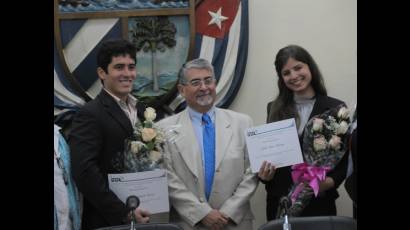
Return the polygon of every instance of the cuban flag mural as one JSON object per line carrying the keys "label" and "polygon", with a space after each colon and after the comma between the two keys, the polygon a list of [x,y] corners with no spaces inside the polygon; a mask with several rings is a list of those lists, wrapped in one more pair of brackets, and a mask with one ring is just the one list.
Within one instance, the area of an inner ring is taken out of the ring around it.
{"label": "cuban flag mural", "polygon": [[[231,104],[239,89],[244,75],[247,60],[248,44],[248,0],[203,0],[197,6],[195,12],[196,16],[196,29],[195,46],[193,58],[205,58],[213,64],[217,81],[216,93],[217,93],[217,107],[227,108]],[[170,105],[171,109],[178,111],[185,107],[184,99],[179,94]]]}
{"label": "cuban flag mural", "polygon": [[[227,108],[236,96],[243,78],[247,60],[248,38],[248,0],[187,0],[169,1],[135,0],[128,2],[113,0],[88,0],[89,5],[55,5],[55,20],[54,61],[54,114],[56,118],[55,122],[70,120],[73,114],[84,104],[98,95],[102,86],[96,72],[96,53],[103,41],[114,38],[126,37],[128,33],[124,21],[115,14],[111,5],[101,5],[101,3],[111,4],[116,3],[123,14],[127,13],[131,16],[136,9],[130,9],[138,6],[140,11],[154,7],[160,10],[179,8],[186,9],[190,16],[193,11],[196,17],[186,16],[186,20],[192,19],[195,24],[194,48],[190,58],[205,58],[213,64],[217,81],[216,91],[217,95],[217,106]],[[169,91],[169,100],[164,100],[164,106],[168,107],[166,114],[178,112],[185,107],[184,99],[175,92]],[[85,14],[92,14],[94,10],[103,10],[95,15],[86,18]],[[185,43],[190,43],[191,37],[187,37]],[[178,27],[177,33],[183,31]],[[189,9],[195,6],[195,11]],[[155,6],[153,2],[159,2]],[[182,45],[186,48],[190,45]]]}

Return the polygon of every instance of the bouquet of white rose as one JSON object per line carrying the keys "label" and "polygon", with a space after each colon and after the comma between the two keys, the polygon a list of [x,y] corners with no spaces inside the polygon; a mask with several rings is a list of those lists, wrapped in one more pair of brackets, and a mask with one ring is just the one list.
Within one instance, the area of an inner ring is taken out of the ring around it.
{"label": "bouquet of white rose", "polygon": [[[309,203],[313,196],[317,196],[319,192],[319,185],[321,181],[325,180],[327,172],[331,170],[336,166],[343,156],[348,148],[347,143],[347,132],[350,122],[349,115],[349,111],[343,104],[333,109],[327,111],[322,114],[315,116],[306,124],[303,137],[303,142],[302,147],[304,159],[304,163],[292,166],[292,177],[294,184],[288,196],[291,201],[291,206],[287,209],[288,216],[298,216]],[[285,212],[285,207],[279,207],[277,214],[278,219],[283,216]]]}
{"label": "bouquet of white rose", "polygon": [[163,147],[165,140],[164,131],[153,122],[156,117],[156,113],[154,109],[149,107],[144,111],[145,122],[138,121],[133,128],[134,129],[132,137],[124,141],[124,149],[123,153],[118,153],[118,157],[114,159],[114,168],[122,173],[129,173],[149,171],[162,168],[163,161]]}

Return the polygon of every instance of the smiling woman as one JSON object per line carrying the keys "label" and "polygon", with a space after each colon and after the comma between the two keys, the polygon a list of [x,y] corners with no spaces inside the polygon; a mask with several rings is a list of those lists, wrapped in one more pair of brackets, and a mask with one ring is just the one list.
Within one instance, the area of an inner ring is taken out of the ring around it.
{"label": "smiling woman", "polygon": [[[275,100],[268,103],[267,110],[267,122],[274,122],[290,118],[295,118],[297,125],[299,137],[302,137],[305,130],[306,123],[314,116],[322,113],[331,108],[346,104],[337,99],[327,96],[327,92],[323,82],[323,78],[317,65],[309,53],[302,47],[295,45],[289,45],[279,50],[276,56],[275,65],[278,78],[278,82],[279,94]],[[317,197],[313,198],[300,214],[300,216],[313,216],[336,215],[336,208],[335,201],[338,196],[337,188],[341,184],[345,177],[347,165],[347,159],[344,155],[337,167],[327,173],[325,179],[320,183],[319,188],[320,192]],[[291,166],[276,169],[274,176],[263,178],[262,182],[266,184],[267,198],[267,219],[270,220],[277,218],[277,213],[280,198],[288,195],[289,190],[293,184],[291,174]],[[266,168],[261,168],[259,175],[269,175]]]}
{"label": "smiling woman", "polygon": [[323,80],[321,73],[316,63],[309,53],[302,47],[295,45],[291,45],[280,49],[276,56],[275,65],[278,76],[278,82],[279,94],[273,103],[270,103],[268,118],[269,121],[280,120],[295,116],[298,127],[301,126],[300,121],[300,115],[295,111],[297,106],[295,105],[314,99],[313,97],[318,94],[327,96],[327,92]]}
{"label": "smiling woman", "polygon": [[312,77],[308,65],[302,62],[298,61],[293,58],[289,58],[287,62],[283,68],[282,71],[283,80],[287,88],[291,90],[297,95],[301,97],[310,98],[314,96],[314,90],[310,84]]}

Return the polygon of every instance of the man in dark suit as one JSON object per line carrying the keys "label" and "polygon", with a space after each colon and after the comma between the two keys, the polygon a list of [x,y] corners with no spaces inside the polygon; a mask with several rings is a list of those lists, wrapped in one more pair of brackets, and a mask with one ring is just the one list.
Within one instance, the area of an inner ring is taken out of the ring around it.
{"label": "man in dark suit", "polygon": [[349,147],[350,151],[348,176],[344,184],[346,190],[353,202],[353,216],[356,220],[357,218],[357,164],[357,111],[356,109],[353,119],[354,120],[351,125],[351,131]]}
{"label": "man in dark suit", "polygon": [[[103,88],[98,96],[93,100],[87,103],[75,116],[72,125],[72,129],[69,136],[69,141],[72,157],[72,168],[73,176],[79,190],[84,195],[84,201],[82,225],[83,230],[123,224],[129,221],[129,211],[124,204],[109,188],[107,174],[112,173],[120,173],[113,165],[113,161],[124,149],[124,140],[132,135],[133,129],[132,125],[138,120],[137,113],[143,113],[139,108],[137,112],[137,100],[130,94],[136,75],[136,47],[126,40],[111,40],[103,43],[97,54],[97,73],[103,84]],[[134,213],[138,222],[144,223],[149,221],[149,212],[138,208]]]}

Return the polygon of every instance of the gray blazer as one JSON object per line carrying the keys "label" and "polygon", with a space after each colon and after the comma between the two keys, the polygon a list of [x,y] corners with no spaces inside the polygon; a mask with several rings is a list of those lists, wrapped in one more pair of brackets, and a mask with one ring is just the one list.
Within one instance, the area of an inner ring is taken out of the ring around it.
{"label": "gray blazer", "polygon": [[252,126],[252,119],[247,115],[228,110],[216,108],[215,113],[216,139],[216,152],[214,182],[209,201],[205,199],[203,167],[201,153],[187,108],[178,114],[161,120],[158,124],[163,128],[175,126],[175,136],[165,145],[165,160],[168,176],[168,181],[171,207],[170,216],[170,221],[179,224],[185,229],[206,229],[200,221],[213,209],[217,209],[229,216],[235,222],[229,224],[226,229],[252,229],[252,222],[254,218],[250,205],[250,198],[256,190],[258,183],[257,175],[251,172],[247,151],[244,130]]}

